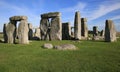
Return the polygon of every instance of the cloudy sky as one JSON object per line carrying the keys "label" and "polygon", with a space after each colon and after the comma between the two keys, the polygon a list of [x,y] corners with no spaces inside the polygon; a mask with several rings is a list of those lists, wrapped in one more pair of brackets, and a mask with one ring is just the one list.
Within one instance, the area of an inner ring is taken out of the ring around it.
{"label": "cloudy sky", "polygon": [[120,0],[0,0],[0,31],[2,31],[3,25],[4,23],[8,23],[9,21],[9,17],[17,15],[23,15],[28,17],[28,22],[32,23],[34,27],[39,27],[40,21],[40,14],[46,13],[49,12],[53,12],[57,11],[62,13],[61,14],[62,22],[71,22],[72,27],[73,26],[74,20],[74,15],[76,11],[80,11],[81,18],[82,17],[84,17],[88,19],[87,23],[88,25],[89,30],[92,30],[93,25],[94,26],[98,26],[99,31],[100,30],[104,29],[105,21],[106,19],[110,19],[113,20],[116,27],[117,31],[120,31]]}

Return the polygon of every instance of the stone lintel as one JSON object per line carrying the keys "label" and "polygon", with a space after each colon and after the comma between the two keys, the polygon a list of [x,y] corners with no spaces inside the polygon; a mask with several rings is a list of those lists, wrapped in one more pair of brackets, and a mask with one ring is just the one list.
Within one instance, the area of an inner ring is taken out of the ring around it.
{"label": "stone lintel", "polygon": [[47,13],[41,14],[41,18],[51,18],[56,17],[60,17],[61,13],[59,12],[51,12]]}
{"label": "stone lintel", "polygon": [[63,22],[65,23],[61,23],[64,24],[70,24],[70,22]]}
{"label": "stone lintel", "polygon": [[27,20],[27,16],[13,16],[8,19],[11,21],[18,21],[23,20]]}

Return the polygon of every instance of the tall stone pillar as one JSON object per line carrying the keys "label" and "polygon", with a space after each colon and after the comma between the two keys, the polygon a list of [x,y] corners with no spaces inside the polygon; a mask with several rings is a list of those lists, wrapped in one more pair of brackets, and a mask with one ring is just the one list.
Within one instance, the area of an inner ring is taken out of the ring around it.
{"label": "tall stone pillar", "polygon": [[10,22],[9,22],[6,28],[7,40],[8,38],[7,43],[12,43],[10,44],[15,43],[15,36],[16,36],[15,32],[16,34],[15,27],[16,29],[15,25]]}
{"label": "tall stone pillar", "polygon": [[88,32],[87,23],[86,25],[87,19],[85,18],[81,18],[81,35],[84,37],[88,37]]}
{"label": "tall stone pillar", "polygon": [[41,34],[41,40],[49,40],[49,36],[47,32],[48,32],[49,24],[49,20],[46,18],[42,18],[40,22],[40,26]]}
{"label": "tall stone pillar", "polygon": [[28,24],[26,20],[21,20],[19,25],[18,28],[18,34],[19,40],[19,44],[29,44],[28,35],[28,30],[29,32],[28,25]]}
{"label": "tall stone pillar", "polygon": [[6,30],[7,24],[4,24],[3,29],[3,33],[4,41],[6,44],[8,40]]}
{"label": "tall stone pillar", "polygon": [[98,36],[98,28],[99,27],[95,26],[93,28],[93,36]]}
{"label": "tall stone pillar", "polygon": [[30,23],[28,23],[29,32],[28,33],[28,39],[31,40],[33,39],[33,35],[32,24]]}
{"label": "tall stone pillar", "polygon": [[51,40],[62,40],[62,25],[61,20],[59,16],[52,18],[51,23],[50,36]]}
{"label": "tall stone pillar", "polygon": [[105,41],[108,42],[112,42],[116,41],[116,32],[114,24],[112,20],[106,20],[105,27]]}
{"label": "tall stone pillar", "polygon": [[74,36],[76,40],[80,40],[81,38],[81,22],[80,15],[79,11],[75,13],[74,28]]}
{"label": "tall stone pillar", "polygon": [[70,40],[71,38],[71,27],[69,22],[65,23],[62,23],[62,39],[65,40]]}

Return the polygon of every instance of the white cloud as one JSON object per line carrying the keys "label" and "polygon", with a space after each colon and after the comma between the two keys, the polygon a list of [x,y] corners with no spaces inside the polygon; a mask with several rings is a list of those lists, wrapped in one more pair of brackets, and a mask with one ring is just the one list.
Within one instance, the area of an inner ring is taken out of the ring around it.
{"label": "white cloud", "polygon": [[120,15],[116,16],[115,16],[110,19],[115,20],[120,19]]}
{"label": "white cloud", "polygon": [[83,10],[86,6],[86,3],[79,2],[74,6],[70,7],[61,9],[60,11],[65,12],[74,12],[79,10]]}
{"label": "white cloud", "polygon": [[101,6],[90,15],[90,19],[88,20],[94,20],[103,16],[113,11],[120,9],[120,3],[113,3],[115,4],[103,5],[99,5]]}

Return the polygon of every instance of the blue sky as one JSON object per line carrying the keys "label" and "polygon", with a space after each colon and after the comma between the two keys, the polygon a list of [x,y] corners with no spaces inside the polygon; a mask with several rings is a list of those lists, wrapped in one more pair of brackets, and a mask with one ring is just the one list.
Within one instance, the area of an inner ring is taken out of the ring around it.
{"label": "blue sky", "polygon": [[76,11],[80,11],[81,18],[82,17],[87,18],[88,22],[87,22],[89,30],[92,30],[93,25],[94,26],[98,26],[99,31],[100,30],[104,29],[105,21],[106,19],[110,19],[113,20],[117,31],[120,31],[120,0],[0,0],[0,31],[2,31],[4,22],[5,23],[8,23],[9,21],[9,17],[17,15],[23,15],[28,17],[28,22],[32,23],[34,27],[39,27],[40,23],[40,14],[46,13],[49,12],[53,12],[57,11],[62,13],[61,14],[62,22],[71,22],[72,27],[73,26],[74,20],[74,16]]}

